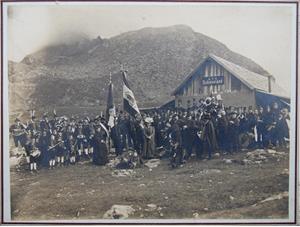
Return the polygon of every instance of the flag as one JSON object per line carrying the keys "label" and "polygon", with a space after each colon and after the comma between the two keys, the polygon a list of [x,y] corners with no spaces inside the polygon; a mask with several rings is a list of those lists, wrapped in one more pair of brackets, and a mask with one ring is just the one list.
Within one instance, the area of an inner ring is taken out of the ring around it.
{"label": "flag", "polygon": [[125,71],[122,71],[123,83],[123,102],[124,110],[130,114],[131,115],[135,117],[135,115],[140,113],[140,112],[137,105],[136,100],[127,80],[127,76]]}
{"label": "flag", "polygon": [[108,91],[107,104],[106,115],[106,119],[108,123],[108,125],[112,128],[114,125],[114,118],[116,114],[113,98],[113,85],[111,81],[110,79],[110,81]]}

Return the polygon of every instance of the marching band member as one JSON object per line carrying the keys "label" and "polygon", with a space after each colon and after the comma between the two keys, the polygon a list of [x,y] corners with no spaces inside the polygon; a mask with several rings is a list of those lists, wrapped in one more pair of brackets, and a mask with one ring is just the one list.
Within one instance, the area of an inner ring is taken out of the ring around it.
{"label": "marching band member", "polygon": [[9,130],[13,138],[14,142],[16,148],[20,147],[18,146],[24,147],[24,146],[26,142],[26,126],[23,124],[21,122],[19,118],[16,118],[15,120],[15,124],[12,125]]}
{"label": "marching band member", "polygon": [[37,171],[37,164],[39,160],[40,154],[41,156],[41,152],[37,147],[34,139],[31,144],[32,144],[31,148],[32,148],[30,152],[30,171]]}

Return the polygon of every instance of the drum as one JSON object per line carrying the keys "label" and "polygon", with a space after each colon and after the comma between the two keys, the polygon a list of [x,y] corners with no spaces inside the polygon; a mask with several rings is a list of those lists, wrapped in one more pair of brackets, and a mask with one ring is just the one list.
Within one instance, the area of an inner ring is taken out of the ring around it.
{"label": "drum", "polygon": [[40,151],[36,149],[37,150],[34,150],[31,154],[31,156],[35,158],[40,156],[41,152]]}

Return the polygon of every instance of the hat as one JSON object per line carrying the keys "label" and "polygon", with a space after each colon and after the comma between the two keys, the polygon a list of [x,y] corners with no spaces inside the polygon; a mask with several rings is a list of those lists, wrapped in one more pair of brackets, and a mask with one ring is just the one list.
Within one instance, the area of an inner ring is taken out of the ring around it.
{"label": "hat", "polygon": [[237,112],[236,111],[232,111],[231,113],[230,111],[230,115],[237,114]]}
{"label": "hat", "polygon": [[153,122],[153,119],[150,117],[146,117],[144,121],[146,122],[144,123],[149,123],[149,124]]}
{"label": "hat", "polygon": [[212,101],[211,97],[207,97],[205,100],[205,105],[207,106],[211,105],[211,99]]}
{"label": "hat", "polygon": [[205,119],[210,119],[210,113],[206,112],[204,112],[202,116],[204,120]]}
{"label": "hat", "polygon": [[221,116],[225,116],[226,114],[227,113],[223,110],[221,111],[220,112]]}
{"label": "hat", "polygon": [[222,100],[222,98],[220,94],[219,93],[216,97],[217,100],[220,101]]}

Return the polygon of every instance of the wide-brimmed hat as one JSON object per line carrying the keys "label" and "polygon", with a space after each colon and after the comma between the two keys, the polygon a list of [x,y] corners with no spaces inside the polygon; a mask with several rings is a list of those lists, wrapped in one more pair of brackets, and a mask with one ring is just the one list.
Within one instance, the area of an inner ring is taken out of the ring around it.
{"label": "wide-brimmed hat", "polygon": [[149,123],[149,124],[153,122],[153,118],[149,117],[146,117],[144,121],[146,122],[144,123]]}
{"label": "wide-brimmed hat", "polygon": [[221,110],[220,112],[221,116],[225,116],[226,114],[225,110]]}
{"label": "wide-brimmed hat", "polygon": [[230,115],[232,115],[236,114],[237,115],[238,114],[237,111],[232,111],[231,110]]}
{"label": "wide-brimmed hat", "polygon": [[211,117],[210,113],[206,112],[204,112],[202,116],[203,119],[210,119]]}
{"label": "wide-brimmed hat", "polygon": [[216,100],[220,101],[223,100],[220,94],[219,93],[216,97]]}
{"label": "wide-brimmed hat", "polygon": [[212,98],[211,97],[207,97],[205,100],[205,105],[207,106],[211,105]]}

